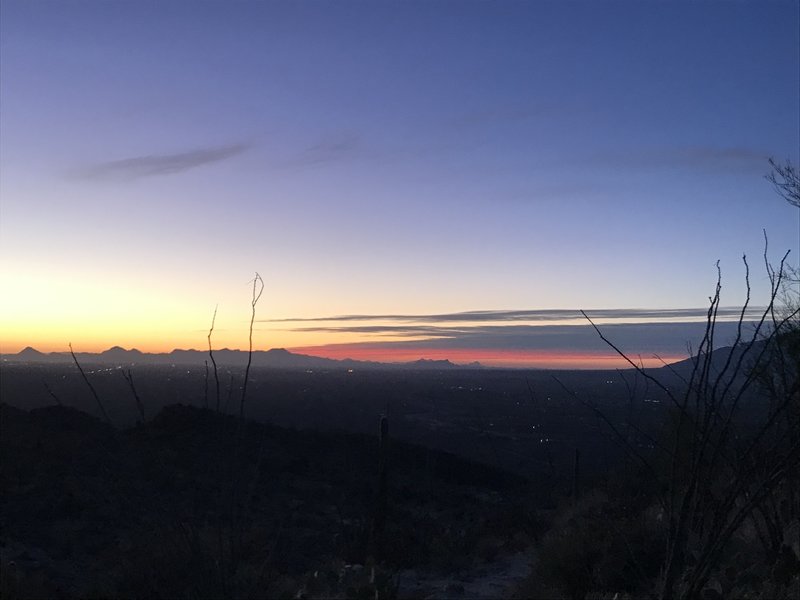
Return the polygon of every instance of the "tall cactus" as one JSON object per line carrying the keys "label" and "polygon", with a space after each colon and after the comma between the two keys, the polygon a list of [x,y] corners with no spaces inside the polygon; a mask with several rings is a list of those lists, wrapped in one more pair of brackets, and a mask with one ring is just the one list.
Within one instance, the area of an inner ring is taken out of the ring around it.
{"label": "tall cactus", "polygon": [[579,497],[580,493],[580,451],[576,446],[574,456],[572,490],[573,499],[577,501]]}
{"label": "tall cactus", "polygon": [[372,558],[377,561],[383,558],[383,534],[385,526],[388,500],[388,452],[389,438],[388,419],[385,415],[380,418],[379,430],[378,475],[378,486],[376,502],[371,534],[370,553]]}

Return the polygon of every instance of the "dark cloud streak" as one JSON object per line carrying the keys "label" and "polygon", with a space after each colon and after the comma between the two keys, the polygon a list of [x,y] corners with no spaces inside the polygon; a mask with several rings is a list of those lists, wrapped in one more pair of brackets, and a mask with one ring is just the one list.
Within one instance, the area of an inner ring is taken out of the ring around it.
{"label": "dark cloud streak", "polygon": [[101,180],[130,180],[148,177],[176,174],[203,166],[225,161],[241,154],[249,148],[248,144],[239,143],[230,145],[197,149],[181,153],[143,156],[99,163],[80,171],[78,175],[84,179]]}
{"label": "dark cloud streak", "polygon": [[298,167],[313,166],[350,159],[359,158],[362,144],[360,137],[352,133],[346,133],[324,139],[304,149],[293,158],[289,160],[289,165]]}
{"label": "dark cloud streak", "polygon": [[653,149],[640,148],[635,152],[610,152],[588,158],[586,162],[617,168],[665,168],[698,169],[716,172],[731,172],[740,173],[741,171],[763,173],[769,154],[752,149],[739,147],[689,146],[684,147]]}
{"label": "dark cloud streak", "polygon": [[[405,337],[426,336],[427,339],[355,342],[358,347],[375,349],[406,348],[434,349],[438,350],[459,349],[540,351],[613,352],[600,338],[590,325],[502,325],[458,328],[431,328],[423,326],[372,328],[368,331],[359,327],[301,328],[292,331],[341,333],[346,332],[367,333]],[[624,351],[632,356],[660,354],[686,354],[689,342],[696,346],[705,331],[705,322],[679,322],[677,323],[613,324],[601,326],[603,333]],[[715,337],[719,346],[730,344],[736,336],[737,322],[717,322]],[[751,322],[747,323],[747,331],[752,332]]]}
{"label": "dark cloud streak", "polygon": [[[542,310],[490,310],[420,315],[394,314],[372,315],[341,315],[322,317],[270,319],[262,322],[285,323],[324,322],[385,321],[404,323],[482,322],[504,322],[527,321],[548,322],[569,319],[583,319],[578,309],[544,309]],[[587,314],[594,319],[706,319],[708,309],[700,308],[688,308],[686,309],[609,309],[587,310]],[[718,319],[737,318],[742,308],[732,307],[721,307],[718,312]],[[748,316],[759,314],[763,309],[753,306],[748,312]]]}
{"label": "dark cloud streak", "polygon": [[353,333],[373,335],[399,336],[404,337],[453,337],[459,335],[471,333],[475,328],[465,328],[404,325],[374,325],[376,326],[310,327],[291,328],[286,331],[308,333]]}

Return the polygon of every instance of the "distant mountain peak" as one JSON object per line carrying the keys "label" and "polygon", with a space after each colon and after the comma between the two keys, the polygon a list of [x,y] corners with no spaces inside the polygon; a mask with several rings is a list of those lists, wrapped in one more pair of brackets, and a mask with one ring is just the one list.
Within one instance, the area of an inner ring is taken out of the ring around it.
{"label": "distant mountain peak", "polygon": [[273,348],[266,351],[267,354],[275,356],[280,355],[284,356],[288,356],[294,354],[283,348]]}
{"label": "distant mountain peak", "polygon": [[102,355],[118,355],[122,354],[125,355],[134,354],[138,355],[142,354],[140,351],[134,348],[128,350],[120,346],[114,346],[100,353]]}
{"label": "distant mountain peak", "polygon": [[31,346],[28,346],[18,353],[18,356],[44,356],[44,353],[37,350]]}
{"label": "distant mountain peak", "polygon": [[407,363],[407,366],[423,368],[450,368],[457,366],[448,359],[430,359],[423,358]]}

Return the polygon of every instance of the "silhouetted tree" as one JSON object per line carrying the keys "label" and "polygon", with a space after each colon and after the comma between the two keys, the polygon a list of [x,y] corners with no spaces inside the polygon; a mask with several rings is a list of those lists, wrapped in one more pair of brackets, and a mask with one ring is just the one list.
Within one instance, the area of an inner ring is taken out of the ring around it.
{"label": "silhouetted tree", "polygon": [[796,167],[788,160],[783,164],[778,163],[775,159],[770,158],[769,161],[773,171],[766,176],[767,180],[771,182],[780,196],[794,206],[800,208],[800,170]]}
{"label": "silhouetted tree", "polygon": [[[768,305],[761,313],[751,332],[747,334],[745,320],[750,301],[749,267],[745,256],[747,298],[739,315],[736,339],[728,354],[720,359],[715,340],[721,285],[719,270],[716,290],[709,303],[705,331],[682,391],[673,389],[632,360],[608,339],[584,312],[586,317],[602,339],[630,364],[637,373],[661,389],[672,403],[674,418],[669,445],[659,444],[657,449],[666,456],[666,471],[653,467],[651,458],[637,449],[643,445],[626,440],[618,428],[609,423],[626,451],[645,465],[663,491],[659,498],[666,522],[665,545],[659,591],[659,598],[698,598],[719,565],[725,548],[746,520],[764,511],[800,466],[800,422],[794,412],[798,390],[797,364],[784,347],[785,337],[799,312],[795,307],[779,318],[776,304],[786,276],[786,253],[777,268],[770,266],[765,249],[765,263],[771,287]],[[774,384],[766,394],[759,390],[766,373]]]}

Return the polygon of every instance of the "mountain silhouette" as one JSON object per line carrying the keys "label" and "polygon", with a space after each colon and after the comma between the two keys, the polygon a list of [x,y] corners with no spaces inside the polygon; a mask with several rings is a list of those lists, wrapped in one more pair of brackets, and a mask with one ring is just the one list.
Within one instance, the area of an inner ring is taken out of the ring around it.
{"label": "mountain silhouette", "polygon": [[[363,368],[374,369],[397,368],[428,369],[482,368],[481,363],[473,362],[468,365],[459,365],[446,360],[421,359],[404,363],[385,363],[347,359],[339,360],[290,352],[284,348],[274,348],[266,351],[253,351],[252,356],[252,365],[258,367],[289,369],[346,369]],[[75,355],[80,363],[119,366],[148,364],[161,365],[202,365],[209,360],[208,352],[190,349],[176,349],[168,353],[146,353],[136,349],[126,349],[119,346],[115,346],[99,353],[76,352]],[[73,362],[69,352],[59,352],[43,353],[30,346],[16,354],[5,354],[2,358],[7,362],[51,363],[62,362]],[[218,365],[244,367],[249,359],[246,351],[224,348],[214,351],[214,357]]]}
{"label": "mountain silhouette", "polygon": [[[717,374],[724,368],[730,357],[729,370],[733,371],[740,359],[742,360],[742,366],[748,368],[757,358],[764,348],[764,341],[757,341],[750,346],[745,343],[741,343],[735,346],[728,346],[716,348],[711,352],[710,359],[710,370],[712,374]],[[696,355],[661,368],[661,370],[668,370],[679,374],[685,377],[691,374],[694,367],[695,362],[698,358]]]}
{"label": "mountain silhouette", "polygon": [[15,356],[17,360],[24,361],[40,361],[46,359],[48,356],[30,346],[28,346],[16,355],[12,356]]}

